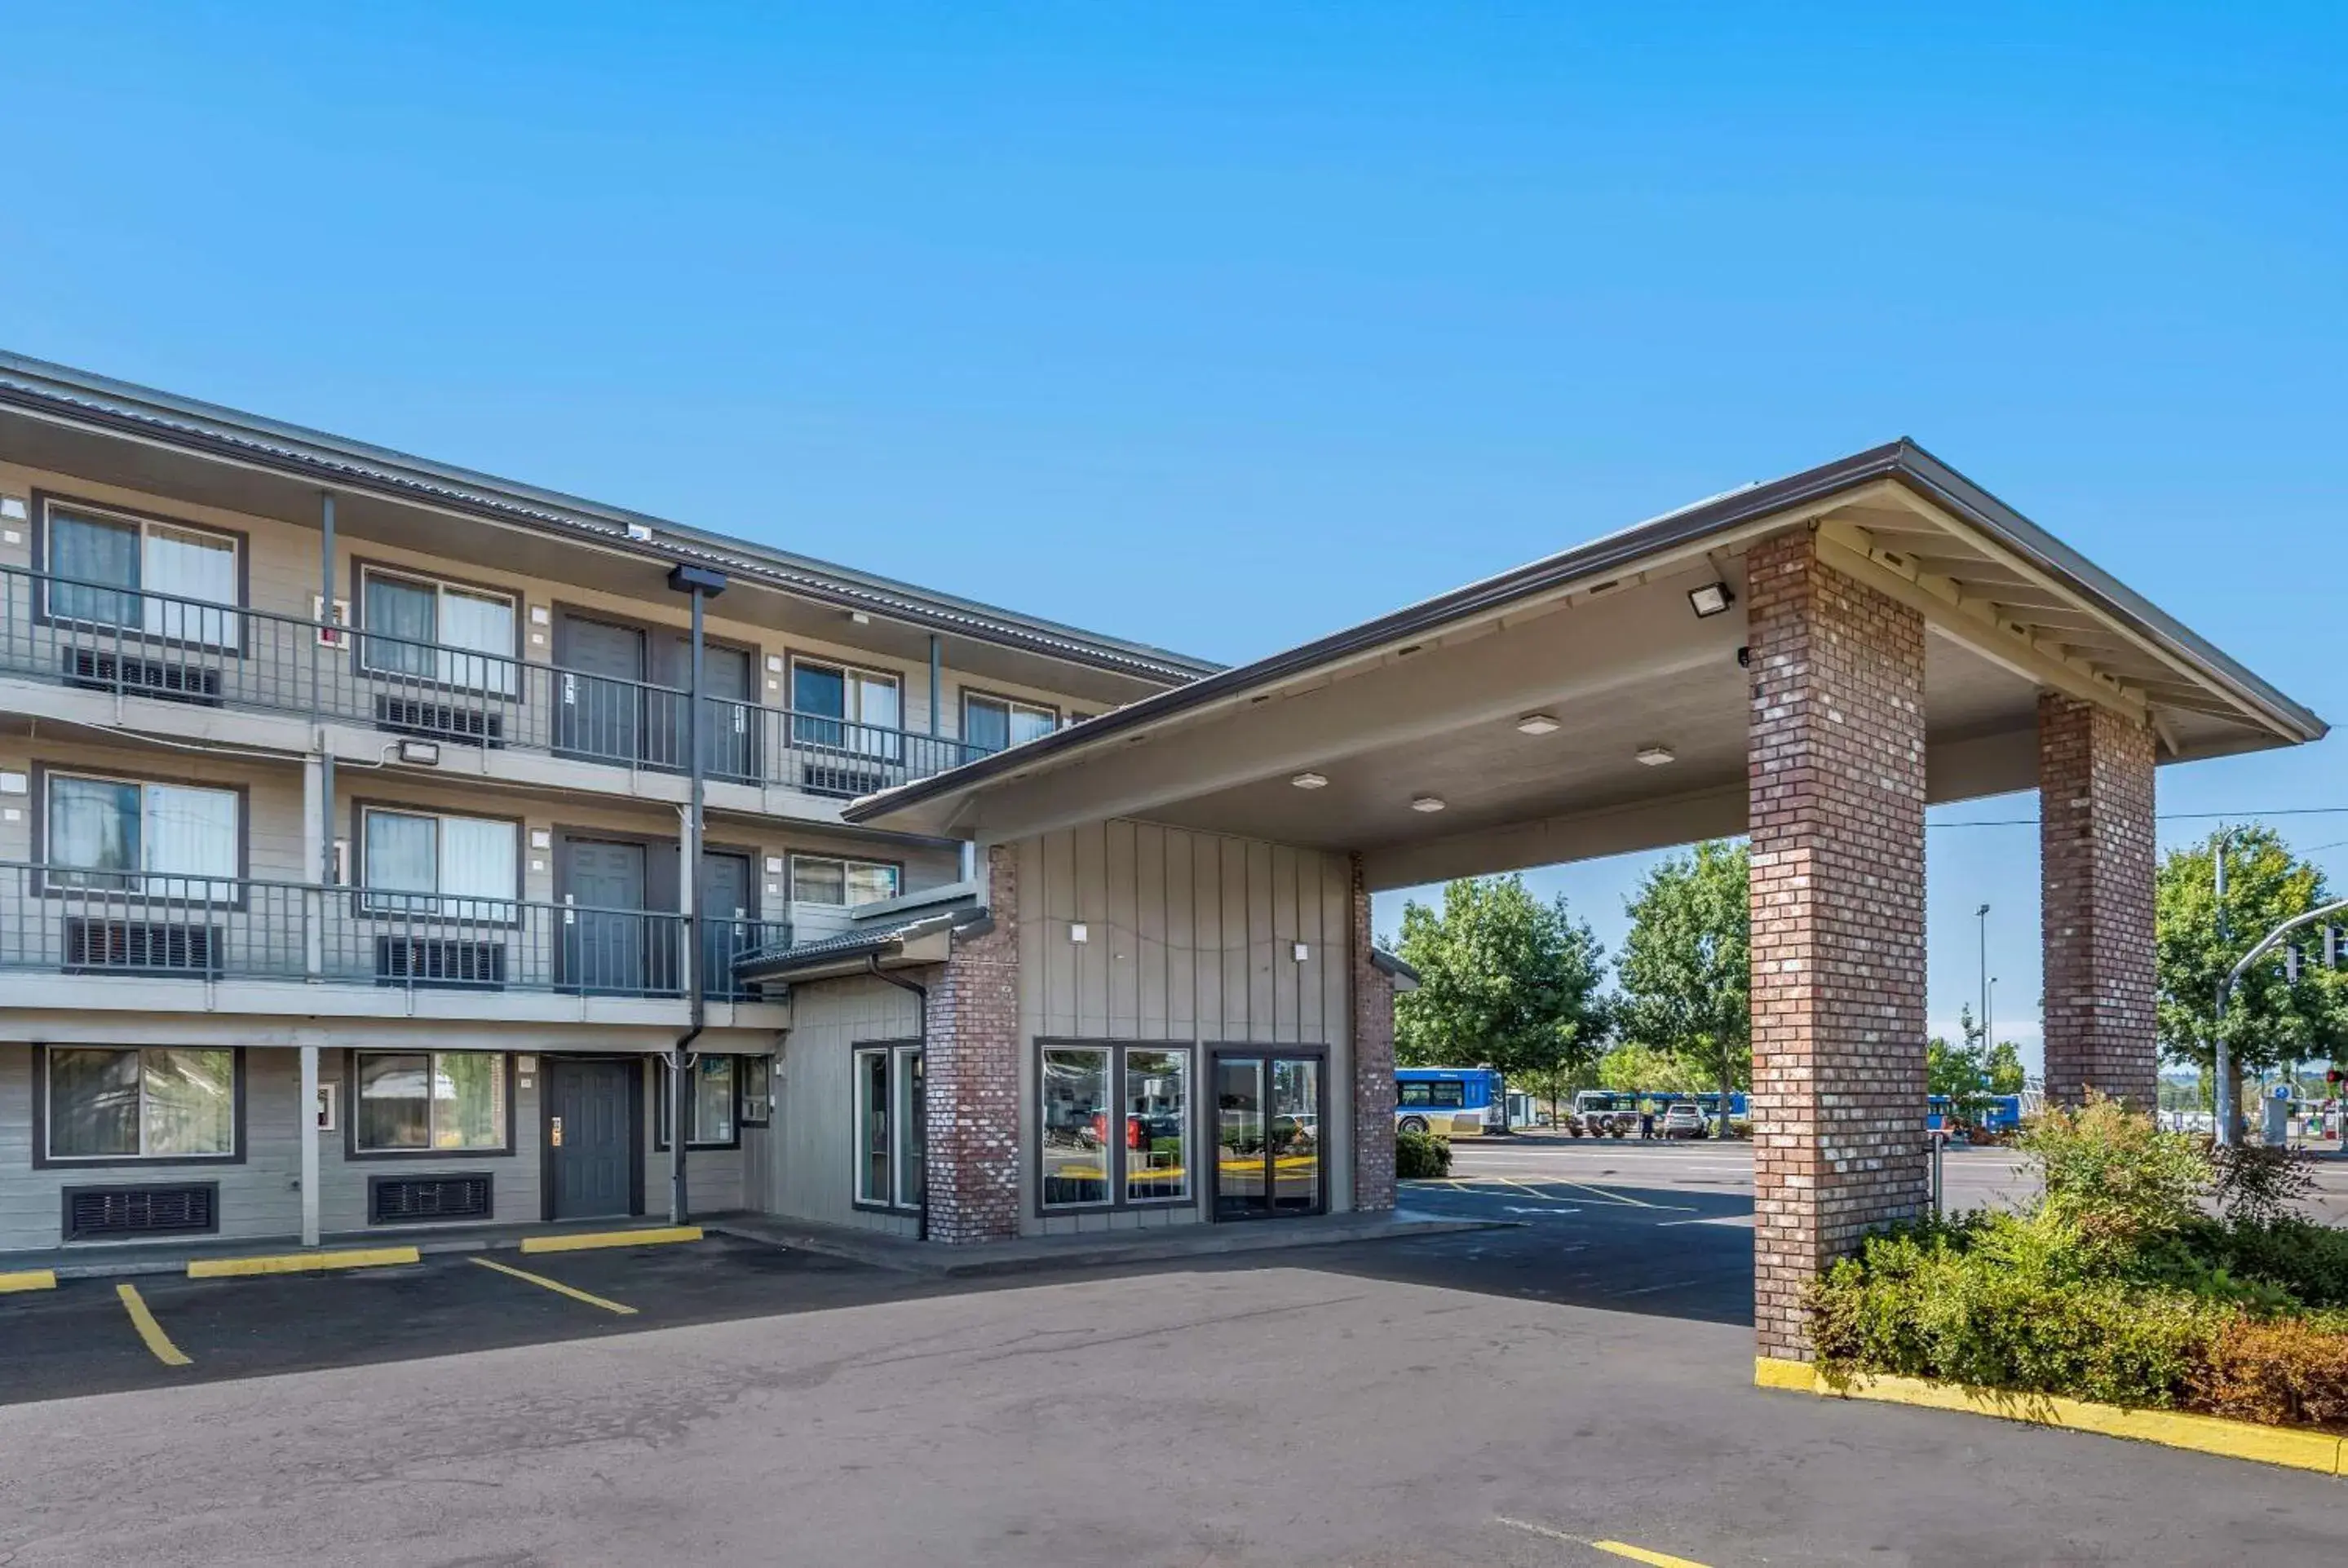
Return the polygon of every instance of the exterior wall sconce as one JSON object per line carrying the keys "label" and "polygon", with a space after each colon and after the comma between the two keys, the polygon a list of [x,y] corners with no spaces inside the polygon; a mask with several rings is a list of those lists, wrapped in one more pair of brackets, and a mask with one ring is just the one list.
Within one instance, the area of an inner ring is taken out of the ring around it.
{"label": "exterior wall sconce", "polygon": [[1715,582],[1690,590],[1687,597],[1694,614],[1701,620],[1725,612],[1735,602],[1733,593],[1725,583]]}
{"label": "exterior wall sconce", "polygon": [[1081,922],[1074,922],[1069,926],[1069,935],[1071,942],[1076,944],[1085,944],[1088,942],[1088,926]]}

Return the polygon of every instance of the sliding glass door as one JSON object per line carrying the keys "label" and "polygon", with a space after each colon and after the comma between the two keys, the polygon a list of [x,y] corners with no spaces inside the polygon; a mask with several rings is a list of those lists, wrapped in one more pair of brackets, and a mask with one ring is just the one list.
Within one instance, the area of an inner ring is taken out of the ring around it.
{"label": "sliding glass door", "polygon": [[1231,1047],[1215,1051],[1213,1078],[1216,1111],[1214,1208],[1218,1221],[1280,1217],[1321,1213],[1326,1208],[1324,1157],[1325,1108],[1325,1058],[1321,1054]]}

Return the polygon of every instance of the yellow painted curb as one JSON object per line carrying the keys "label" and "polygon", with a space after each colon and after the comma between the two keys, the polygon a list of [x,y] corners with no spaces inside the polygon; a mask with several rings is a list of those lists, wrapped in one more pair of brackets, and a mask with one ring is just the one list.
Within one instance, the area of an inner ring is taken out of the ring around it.
{"label": "yellow painted curb", "polygon": [[394,1247],[197,1260],[187,1265],[188,1278],[244,1277],[318,1271],[418,1264],[420,1251],[414,1245]]}
{"label": "yellow painted curb", "polygon": [[702,1241],[704,1235],[701,1227],[691,1225],[527,1237],[520,1242],[520,1251],[526,1254],[541,1254]]}
{"label": "yellow painted curb", "polygon": [[1807,1363],[1756,1357],[1755,1383],[1761,1387],[1809,1391],[1823,1397],[1853,1399],[1976,1414],[2067,1430],[2082,1431],[2328,1475],[2348,1474],[2348,1440],[2333,1435],[2176,1411],[2126,1409],[2054,1396],[1981,1390],[1904,1377],[1858,1375],[1836,1384]]}
{"label": "yellow painted curb", "polygon": [[54,1289],[57,1284],[55,1273],[50,1270],[32,1270],[0,1274],[0,1294]]}

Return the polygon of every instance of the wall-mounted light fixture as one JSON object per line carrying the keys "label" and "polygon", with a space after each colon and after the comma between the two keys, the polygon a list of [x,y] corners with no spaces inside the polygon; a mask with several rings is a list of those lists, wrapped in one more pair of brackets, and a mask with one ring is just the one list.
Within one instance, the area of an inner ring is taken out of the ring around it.
{"label": "wall-mounted light fixture", "polygon": [[1715,582],[1690,590],[1687,597],[1694,614],[1700,619],[1707,618],[1725,612],[1734,602],[1734,595],[1725,582]]}
{"label": "wall-mounted light fixture", "polygon": [[1293,944],[1292,956],[1295,962],[1302,963],[1308,961],[1310,958],[1310,948],[1308,944],[1300,941]]}
{"label": "wall-mounted light fixture", "polygon": [[1088,943],[1088,926],[1084,922],[1071,922],[1069,928],[1069,937],[1072,943],[1084,944]]}
{"label": "wall-mounted light fixture", "polygon": [[426,766],[437,766],[440,759],[440,748],[437,743],[419,740],[402,740],[398,747],[398,758],[404,764]]}

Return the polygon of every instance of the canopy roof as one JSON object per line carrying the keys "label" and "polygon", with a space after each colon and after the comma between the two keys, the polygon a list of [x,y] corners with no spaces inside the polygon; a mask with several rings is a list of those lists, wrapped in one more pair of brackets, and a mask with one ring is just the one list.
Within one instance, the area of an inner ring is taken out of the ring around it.
{"label": "canopy roof", "polygon": [[[1928,794],[1944,803],[2034,784],[2036,696],[2047,689],[2099,702],[2150,724],[2164,763],[2308,743],[2326,733],[2324,722],[1955,471],[1905,439],[1785,478],[1737,490],[1245,666],[1224,671],[942,774],[852,803],[850,823],[998,842],[1110,815],[1363,852],[1372,886],[1388,886],[1669,845],[1745,829],[1748,680],[1742,670],[1744,553],[1754,540],[1795,526],[1814,527],[1829,564],[1921,611],[1927,626]],[[1728,612],[1699,617],[1688,595],[1717,582],[1733,595]]]}

